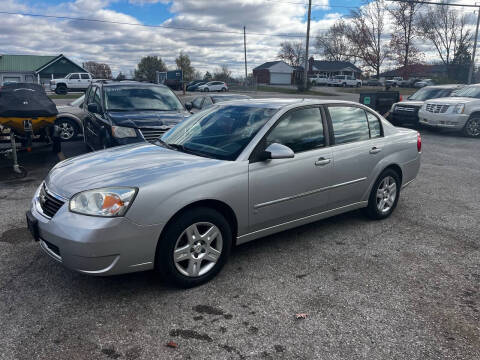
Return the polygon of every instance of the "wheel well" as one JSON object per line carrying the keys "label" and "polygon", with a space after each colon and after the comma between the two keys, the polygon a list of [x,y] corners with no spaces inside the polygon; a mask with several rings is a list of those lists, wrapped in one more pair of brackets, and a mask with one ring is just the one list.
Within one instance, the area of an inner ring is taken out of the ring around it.
{"label": "wheel well", "polygon": [[400,183],[402,184],[403,182],[403,174],[401,168],[396,164],[392,164],[390,165],[384,169],[384,171],[388,169],[392,169],[394,171],[399,175],[400,179]]}
{"label": "wheel well", "polygon": [[480,111],[476,111],[472,113],[469,118],[471,118],[475,116],[480,116]]}
{"label": "wheel well", "polygon": [[66,83],[59,83],[58,82],[57,87],[64,86],[66,87]]}
{"label": "wheel well", "polygon": [[216,210],[223,215],[231,226],[233,243],[234,246],[238,231],[238,224],[237,219],[234,212],[230,206],[221,201],[217,200],[201,200],[186,206],[175,213],[163,228],[162,233],[170,224],[176,220],[176,218],[186,211],[198,207],[206,207],[211,208]]}
{"label": "wheel well", "polygon": [[55,119],[55,123],[56,123],[62,120],[68,120],[74,125],[77,130],[79,129],[79,126],[76,120],[71,118],[67,116],[59,116],[61,117],[57,117],[56,121]]}

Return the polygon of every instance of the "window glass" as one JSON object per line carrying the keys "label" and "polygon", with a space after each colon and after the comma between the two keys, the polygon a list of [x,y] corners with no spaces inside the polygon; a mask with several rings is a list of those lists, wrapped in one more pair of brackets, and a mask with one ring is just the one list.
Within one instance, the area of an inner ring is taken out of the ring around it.
{"label": "window glass", "polygon": [[90,87],[90,88],[87,95],[87,101],[86,103],[88,104],[93,103],[93,99],[94,93],[96,88],[94,87]]}
{"label": "window glass", "polygon": [[278,110],[260,106],[236,105],[225,105],[223,106],[212,106],[189,117],[164,135],[162,139],[165,143],[179,150],[192,153],[203,156],[226,160],[235,160],[261,128]]}
{"label": "window glass", "polygon": [[205,108],[212,105],[213,103],[210,97],[208,96],[206,96],[204,100],[202,108]]}
{"label": "window glass", "polygon": [[193,107],[198,108],[196,109],[201,109],[202,101],[203,101],[203,97],[196,97],[192,102]]}
{"label": "window glass", "polygon": [[370,130],[370,137],[373,138],[377,138],[382,136],[381,131],[381,126],[380,121],[376,116],[371,113],[367,111],[366,113]]}
{"label": "window glass", "polygon": [[104,93],[105,99],[106,109],[112,111],[132,111],[136,110],[153,111],[179,111],[183,110],[183,106],[176,96],[169,88],[161,86],[141,85],[134,85],[132,86],[126,85],[107,86]]}
{"label": "window glass", "polygon": [[86,80],[90,79],[89,75],[87,74],[81,74],[81,78],[84,79],[88,79]]}
{"label": "window glass", "polygon": [[321,117],[319,108],[309,108],[305,109],[302,109],[288,113],[282,117],[273,130],[267,137],[267,146],[273,143],[280,143],[292,149],[295,153],[310,150],[324,146],[325,142]]}
{"label": "window glass", "polygon": [[72,74],[70,77],[70,79],[79,79],[79,74]]}
{"label": "window glass", "polygon": [[358,141],[367,140],[369,139],[369,129],[365,112],[363,109],[355,107],[343,106],[337,106],[333,107],[329,107],[329,111],[334,132],[335,144],[340,144]]}
{"label": "window glass", "polygon": [[101,89],[97,88],[94,95],[93,102],[97,104],[100,110],[102,108],[101,103],[100,90]]}

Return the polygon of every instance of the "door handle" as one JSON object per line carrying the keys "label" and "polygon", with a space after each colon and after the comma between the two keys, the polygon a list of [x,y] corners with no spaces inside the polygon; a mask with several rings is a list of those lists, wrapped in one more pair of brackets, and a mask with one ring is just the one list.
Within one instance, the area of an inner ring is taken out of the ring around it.
{"label": "door handle", "polygon": [[318,159],[315,163],[316,166],[323,166],[329,164],[331,160],[323,157],[322,157]]}
{"label": "door handle", "polygon": [[374,146],[369,152],[371,153],[369,154],[376,154],[380,152],[381,152],[381,148],[378,148]]}

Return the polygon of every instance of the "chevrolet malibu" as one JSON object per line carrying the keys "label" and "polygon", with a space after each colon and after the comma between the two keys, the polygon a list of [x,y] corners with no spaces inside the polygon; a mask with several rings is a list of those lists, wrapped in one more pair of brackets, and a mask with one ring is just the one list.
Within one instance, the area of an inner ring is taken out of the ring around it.
{"label": "chevrolet malibu", "polygon": [[395,127],[369,108],[352,102],[291,99],[251,99],[223,103],[213,106],[190,117],[169,131],[154,144],[144,142],[104,150],[63,161],[54,167],[35,193],[27,218],[29,229],[44,251],[54,259],[67,267],[86,274],[108,275],[155,269],[165,278],[178,286],[189,287],[204,283],[216,275],[224,265],[233,246],[334,215],[361,208],[373,219],[386,219],[395,209],[402,189],[415,179],[420,167],[421,139],[416,131]]}

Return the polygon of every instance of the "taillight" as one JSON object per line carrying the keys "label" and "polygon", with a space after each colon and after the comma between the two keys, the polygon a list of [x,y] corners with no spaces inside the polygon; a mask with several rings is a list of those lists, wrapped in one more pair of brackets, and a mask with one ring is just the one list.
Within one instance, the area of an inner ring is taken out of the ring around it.
{"label": "taillight", "polygon": [[418,152],[421,152],[422,146],[422,141],[421,136],[419,132],[417,132],[417,148]]}
{"label": "taillight", "polygon": [[401,103],[403,100],[403,95],[400,95],[399,100]]}

